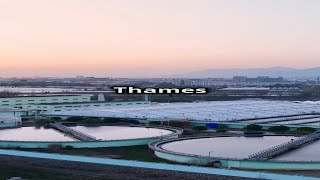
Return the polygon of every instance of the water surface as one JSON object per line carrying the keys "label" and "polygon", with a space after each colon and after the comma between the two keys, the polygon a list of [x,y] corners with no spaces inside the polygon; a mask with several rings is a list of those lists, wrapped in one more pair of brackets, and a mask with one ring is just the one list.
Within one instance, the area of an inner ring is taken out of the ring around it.
{"label": "water surface", "polygon": [[75,141],[75,140],[55,130],[51,129],[46,129],[42,127],[38,128],[39,127],[20,127],[22,128],[4,129],[0,129],[0,140],[11,141]]}
{"label": "water surface", "polygon": [[172,131],[161,129],[151,128],[137,127],[133,127],[113,126],[101,126],[97,127],[83,126],[78,126],[74,127],[70,127],[77,130],[88,134],[97,138],[97,139],[108,140],[116,140],[127,139],[140,138],[144,138],[160,136],[165,135],[172,134]]}
{"label": "water surface", "polygon": [[246,158],[250,155],[257,152],[282,143],[289,141],[295,137],[289,136],[265,136],[263,137],[226,137],[206,138],[194,139],[178,141],[173,142],[162,145],[163,149],[176,152],[196,155],[209,156],[213,157],[232,158]]}

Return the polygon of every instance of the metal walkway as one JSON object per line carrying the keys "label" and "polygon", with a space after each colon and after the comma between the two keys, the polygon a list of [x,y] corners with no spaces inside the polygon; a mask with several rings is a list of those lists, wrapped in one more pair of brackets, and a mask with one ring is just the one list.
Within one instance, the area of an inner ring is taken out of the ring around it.
{"label": "metal walkway", "polygon": [[269,159],[276,156],[281,154],[285,152],[303,145],[316,140],[320,137],[320,133],[311,133],[313,134],[306,135],[282,144],[260,151],[249,156],[247,159],[252,160],[262,160]]}
{"label": "metal walkway", "polygon": [[60,123],[50,123],[50,126],[55,129],[62,132],[79,140],[84,141],[96,141],[98,140],[94,137],[84,133],[68,127],[63,125]]}

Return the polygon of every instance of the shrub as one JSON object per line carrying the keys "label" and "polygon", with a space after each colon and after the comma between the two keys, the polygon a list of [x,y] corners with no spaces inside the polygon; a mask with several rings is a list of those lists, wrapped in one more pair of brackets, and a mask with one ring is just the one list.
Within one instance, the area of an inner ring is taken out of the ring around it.
{"label": "shrub", "polygon": [[192,128],[193,130],[202,131],[207,130],[207,127],[203,126],[195,126]]}
{"label": "shrub", "polygon": [[116,118],[104,118],[103,121],[105,123],[116,123],[122,121],[120,119]]}
{"label": "shrub", "polygon": [[49,123],[53,121],[51,120],[46,119],[43,119],[36,121],[36,125],[39,126],[45,126],[49,124]]}
{"label": "shrub", "polygon": [[315,128],[307,127],[299,127],[301,128],[297,128],[296,132],[299,134],[308,134],[313,133],[317,131]]}
{"label": "shrub", "polygon": [[228,125],[222,124],[218,124],[218,129],[228,129],[229,128]]}
{"label": "shrub", "polygon": [[169,124],[170,126],[182,128],[185,127],[185,123],[182,121],[169,121]]}
{"label": "shrub", "polygon": [[128,123],[133,124],[140,124],[140,122],[136,120],[127,120]]}
{"label": "shrub", "polygon": [[261,131],[262,130],[262,126],[255,124],[251,124],[247,125],[245,128],[244,126],[244,130],[251,131]]}
{"label": "shrub", "polygon": [[152,125],[161,125],[161,122],[159,121],[151,121],[147,124]]}
{"label": "shrub", "polygon": [[60,117],[52,117],[51,120],[58,121],[62,120],[62,118]]}
{"label": "shrub", "polygon": [[78,121],[82,121],[83,119],[83,117],[82,117],[73,116],[69,117],[65,120],[68,121],[73,121],[71,122],[75,121],[77,122]]}
{"label": "shrub", "polygon": [[52,144],[48,146],[48,149],[53,150],[58,150],[62,149],[62,146],[58,144]]}
{"label": "shrub", "polygon": [[96,118],[87,118],[83,120],[82,119],[82,123],[89,124],[96,124],[100,122],[100,120]]}
{"label": "shrub", "polygon": [[216,132],[220,133],[224,133],[228,130],[224,129],[217,129]]}
{"label": "shrub", "polygon": [[24,121],[28,121],[29,119],[30,118],[22,117],[21,120]]}
{"label": "shrub", "polygon": [[63,148],[67,150],[74,149],[74,147],[70,145],[68,145]]}
{"label": "shrub", "polygon": [[290,128],[286,126],[281,125],[279,126],[274,126],[269,128],[268,131],[275,132],[285,132],[290,130]]}

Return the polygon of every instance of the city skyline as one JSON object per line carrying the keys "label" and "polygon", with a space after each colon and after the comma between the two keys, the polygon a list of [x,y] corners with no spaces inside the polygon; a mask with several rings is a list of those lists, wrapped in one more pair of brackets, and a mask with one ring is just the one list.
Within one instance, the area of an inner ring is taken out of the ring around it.
{"label": "city skyline", "polygon": [[117,0],[103,1],[99,0],[93,1],[86,0],[68,1],[30,0],[26,1],[12,0],[0,0],[0,20],[2,24],[0,31],[0,57],[1,63],[0,76],[56,76],[60,77],[82,75],[94,76],[135,77],[153,77],[186,73],[193,71],[215,68],[221,69],[236,68],[257,68],[278,66],[298,68],[320,67],[320,53],[318,49],[320,42],[320,22],[318,22],[320,2],[314,0],[306,1],[290,0],[278,1],[251,1],[247,0],[231,1],[196,1],[188,0],[168,1],[151,1],[141,0],[133,1]]}

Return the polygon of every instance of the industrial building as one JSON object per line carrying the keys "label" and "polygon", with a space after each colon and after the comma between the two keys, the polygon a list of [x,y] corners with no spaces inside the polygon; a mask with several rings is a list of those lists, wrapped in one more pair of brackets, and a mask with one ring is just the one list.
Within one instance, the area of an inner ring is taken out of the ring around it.
{"label": "industrial building", "polygon": [[50,103],[61,103],[90,102],[91,98],[91,95],[87,94],[82,94],[84,95],[47,95],[27,96],[17,96],[5,98],[0,98],[0,106],[20,108],[29,108],[33,107],[31,105],[37,104]]}
{"label": "industrial building", "polygon": [[25,110],[20,109],[16,108],[12,108],[6,107],[8,108],[0,107],[0,116],[5,115],[20,116],[24,116],[28,115],[28,112]]}
{"label": "industrial building", "polygon": [[301,102],[281,101],[253,100],[241,100],[237,101],[213,101],[189,103],[161,103],[143,106],[132,106],[120,107],[114,106],[107,109],[105,108],[96,108],[88,110],[83,110],[85,109],[78,110],[55,112],[42,113],[45,115],[75,116],[80,114],[84,116],[107,117],[129,118],[150,119],[167,121],[168,120],[190,120],[208,122],[212,121],[215,122],[231,122],[252,119],[258,119],[272,117],[283,117],[288,116],[320,113],[320,103]]}
{"label": "industrial building", "polygon": [[93,102],[83,102],[63,103],[48,103],[38,104],[28,105],[26,108],[33,110],[42,111],[46,112],[47,110],[48,112],[55,111],[62,111],[66,110],[68,111],[72,110],[87,109],[106,107],[125,106],[147,105],[148,105],[152,102],[148,101],[143,101],[123,102],[103,102],[95,101],[97,102],[91,101]]}
{"label": "industrial building", "polygon": [[12,114],[27,115],[29,112],[34,113],[32,112],[49,111],[54,111],[73,110],[104,107],[122,106],[149,105],[151,101],[145,101],[123,102],[106,102],[103,94],[98,94],[98,101],[91,101],[91,94],[71,95],[61,95],[49,95],[27,96],[20,96],[5,98],[0,98],[0,108],[5,109],[7,113]]}
{"label": "industrial building", "polygon": [[0,128],[16,127],[20,125],[21,125],[21,118],[20,116],[6,115],[0,115]]}

